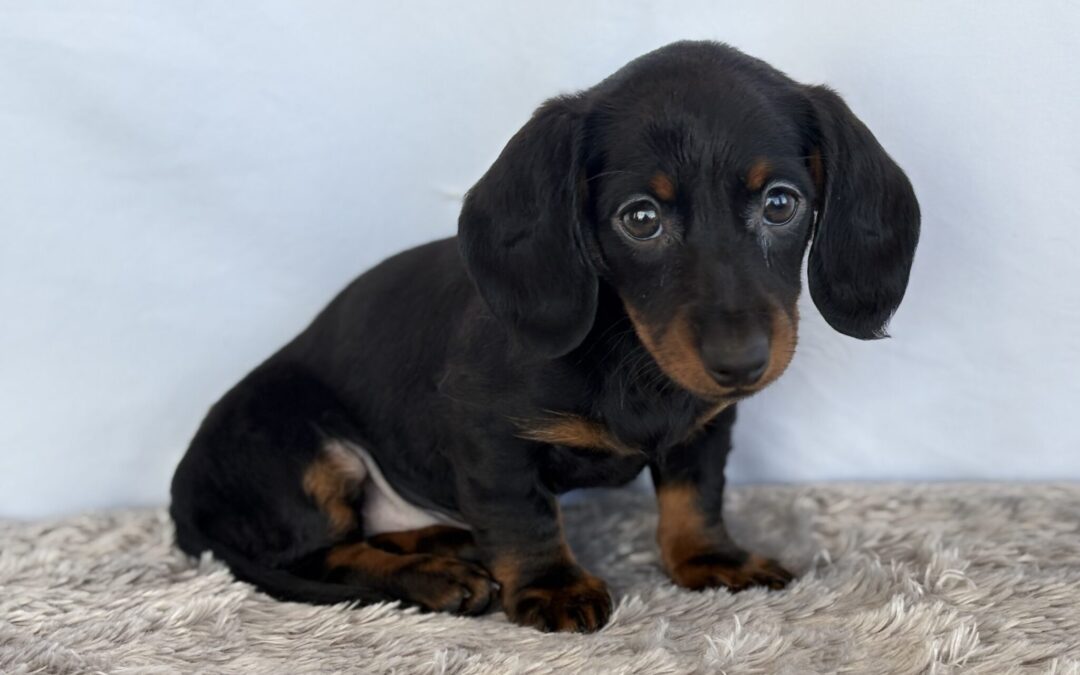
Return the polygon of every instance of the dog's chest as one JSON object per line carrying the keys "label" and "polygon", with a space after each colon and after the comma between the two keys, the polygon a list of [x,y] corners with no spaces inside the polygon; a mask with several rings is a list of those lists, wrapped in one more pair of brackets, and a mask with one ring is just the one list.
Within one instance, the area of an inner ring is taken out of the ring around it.
{"label": "dog's chest", "polygon": [[558,494],[574,489],[593,487],[616,487],[632,481],[647,466],[649,459],[645,453],[623,454],[612,452],[605,448],[586,448],[563,445],[553,445],[546,448],[541,468],[541,478],[547,487]]}
{"label": "dog's chest", "polygon": [[579,488],[617,486],[632,481],[659,451],[694,435],[706,419],[697,414],[686,420],[669,420],[667,425],[633,428],[615,428],[603,421],[570,414],[560,414],[529,426],[522,431],[522,437],[544,443],[547,447],[543,460],[542,475],[545,483],[556,492]]}

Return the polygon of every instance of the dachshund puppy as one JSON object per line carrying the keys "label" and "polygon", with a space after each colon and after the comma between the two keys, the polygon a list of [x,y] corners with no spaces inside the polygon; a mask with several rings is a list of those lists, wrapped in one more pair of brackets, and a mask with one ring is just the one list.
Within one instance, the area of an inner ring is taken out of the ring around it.
{"label": "dachshund puppy", "polygon": [[737,404],[781,376],[795,351],[802,261],[809,247],[808,289],[819,311],[836,331],[861,339],[881,338],[905,291],[919,232],[919,209],[909,180],[839,97],[828,88],[800,85],[764,63],[716,42],[681,42],[642,56],[589,90],[549,100],[539,108],[465,197],[457,235],[395,255],[356,279],[302,333],[252,372],[213,406],[174,475],[171,511],[180,548],[193,555],[209,549],[243,579],[278,598],[316,603],[399,601],[431,610],[477,615],[497,598],[511,621],[549,631],[595,631],[607,622],[613,603],[604,582],[580,566],[564,540],[557,496],[576,487],[625,485],[648,467],[657,491],[661,563],[674,582],[688,589],[782,587],[792,576],[776,562],[741,549],[727,533],[722,514],[724,471]]}

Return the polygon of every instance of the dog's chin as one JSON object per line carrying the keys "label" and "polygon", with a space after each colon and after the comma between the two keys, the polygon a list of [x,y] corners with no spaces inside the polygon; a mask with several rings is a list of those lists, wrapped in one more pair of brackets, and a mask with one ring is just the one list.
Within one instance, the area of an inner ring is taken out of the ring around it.
{"label": "dog's chin", "polygon": [[699,387],[692,388],[683,387],[695,397],[709,404],[731,404],[735,403],[754,392],[740,388],[732,389],[728,388],[720,389],[720,388],[705,390]]}
{"label": "dog's chin", "polygon": [[[773,375],[773,368],[771,363],[764,376],[758,381],[752,384],[733,387],[724,387],[716,383],[702,368],[681,370],[669,367],[667,363],[653,355],[661,371],[675,385],[699,399],[711,404],[732,404],[757,393],[773,382],[782,373],[783,369]],[[696,358],[700,363],[701,358],[699,354]]]}
{"label": "dog's chin", "polygon": [[695,390],[691,392],[710,403],[719,404],[724,403],[731,404],[736,403],[758,393],[769,385],[773,380],[764,380],[755,384],[730,388],[722,388],[718,387],[714,390],[705,391]]}
{"label": "dog's chin", "polygon": [[752,387],[744,387],[728,388],[717,385],[708,386],[699,381],[691,383],[674,378],[669,373],[669,378],[681,388],[699,399],[711,404],[733,403],[754,393],[756,389]]}

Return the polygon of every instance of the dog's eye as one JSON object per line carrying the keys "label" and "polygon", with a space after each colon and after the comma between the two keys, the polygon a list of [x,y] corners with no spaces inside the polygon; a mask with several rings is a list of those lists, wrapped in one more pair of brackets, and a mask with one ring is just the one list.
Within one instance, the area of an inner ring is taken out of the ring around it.
{"label": "dog's eye", "polygon": [[659,217],[658,207],[650,201],[643,200],[632,203],[623,210],[619,220],[622,229],[627,235],[636,240],[649,240],[658,237],[663,231],[663,227]]}
{"label": "dog's eye", "polygon": [[763,203],[763,215],[767,224],[774,225],[783,225],[791,221],[798,210],[799,198],[797,193],[789,187],[781,186],[776,186],[771,188],[766,192]]}

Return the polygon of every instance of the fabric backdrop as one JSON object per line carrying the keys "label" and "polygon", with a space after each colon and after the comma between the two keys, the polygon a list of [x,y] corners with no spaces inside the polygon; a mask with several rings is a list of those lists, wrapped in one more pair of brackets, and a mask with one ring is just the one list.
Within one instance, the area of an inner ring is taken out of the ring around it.
{"label": "fabric backdrop", "polygon": [[718,38],[769,61],[799,80],[828,83],[838,89],[910,176],[923,206],[924,232],[906,301],[892,323],[893,340],[863,344],[830,331],[805,297],[800,351],[785,379],[742,407],[731,473],[739,481],[801,481],[835,479],[1080,479],[1080,283],[1077,279],[1080,87],[1080,4],[1065,2],[808,3],[800,2],[543,2],[141,2],[0,0],[0,517],[57,514],[95,507],[163,503],[172,469],[208,406],[250,368],[296,333],[343,284],[367,267],[401,248],[454,233],[459,199],[543,98],[593,84],[636,55],[679,38]]}

